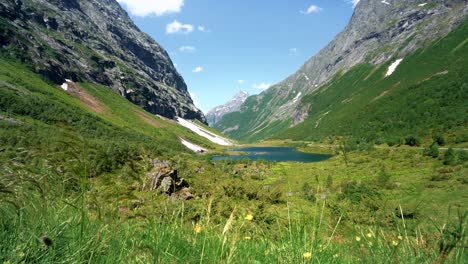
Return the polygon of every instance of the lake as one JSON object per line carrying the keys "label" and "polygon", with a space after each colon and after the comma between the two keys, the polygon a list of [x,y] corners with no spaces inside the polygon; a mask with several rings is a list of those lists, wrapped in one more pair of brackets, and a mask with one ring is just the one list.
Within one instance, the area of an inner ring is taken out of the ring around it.
{"label": "lake", "polygon": [[322,154],[306,153],[298,151],[296,148],[290,147],[248,147],[244,148],[231,149],[231,151],[242,152],[246,152],[247,154],[237,155],[221,156],[217,156],[213,157],[214,161],[230,159],[243,159],[245,158],[253,160],[257,160],[261,159],[269,161],[292,161],[308,163],[309,162],[316,162],[326,160],[333,156],[332,155]]}

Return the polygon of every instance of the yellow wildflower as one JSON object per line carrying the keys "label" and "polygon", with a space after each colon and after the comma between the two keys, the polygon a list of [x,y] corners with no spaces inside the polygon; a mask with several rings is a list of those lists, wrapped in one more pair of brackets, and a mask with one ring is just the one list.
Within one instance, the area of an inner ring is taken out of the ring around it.
{"label": "yellow wildflower", "polygon": [[333,258],[338,258],[339,256],[338,252],[337,254],[335,254],[334,253]]}
{"label": "yellow wildflower", "polygon": [[246,240],[250,240],[253,239],[249,236],[245,236],[244,239]]}
{"label": "yellow wildflower", "polygon": [[356,235],[355,240],[359,242],[360,240],[361,242],[361,237],[357,236]]}
{"label": "yellow wildflower", "polygon": [[403,240],[403,238],[400,234],[398,237],[398,240]]}
{"label": "yellow wildflower", "polygon": [[373,234],[371,233],[367,233],[367,235],[365,235],[369,238],[372,238],[373,236]]}
{"label": "yellow wildflower", "polygon": [[373,246],[373,243],[369,241],[368,244],[368,246]]}
{"label": "yellow wildflower", "polygon": [[303,257],[307,260],[311,259],[312,253],[310,252],[305,252],[303,255]]}
{"label": "yellow wildflower", "polygon": [[248,221],[252,221],[253,219],[253,215],[251,214],[247,214],[244,219]]}
{"label": "yellow wildflower", "polygon": [[392,243],[393,246],[397,246],[399,244],[398,241],[393,240]]}
{"label": "yellow wildflower", "polygon": [[197,234],[201,233],[202,231],[202,226],[201,225],[197,223],[194,228],[194,232]]}

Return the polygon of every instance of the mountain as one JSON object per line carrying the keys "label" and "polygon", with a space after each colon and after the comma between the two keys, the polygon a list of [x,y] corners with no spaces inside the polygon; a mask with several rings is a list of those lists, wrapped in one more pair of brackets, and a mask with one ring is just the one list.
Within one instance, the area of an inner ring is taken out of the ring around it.
{"label": "mountain", "polygon": [[240,91],[239,93],[235,95],[232,99],[225,104],[220,106],[215,107],[206,113],[206,118],[209,125],[212,126],[222,119],[223,116],[229,113],[235,112],[240,110],[240,107],[245,101],[249,95],[248,93],[244,91]]}
{"label": "mountain", "polygon": [[60,85],[67,79],[76,82],[89,82],[104,85],[149,112],[171,118],[179,116],[189,119],[197,119],[206,123],[205,117],[194,105],[187,90],[187,85],[175,68],[166,51],[148,35],[140,31],[131,20],[128,15],[115,0],[5,0],[0,2],[0,55],[5,58],[19,59],[36,73],[40,74],[53,84]]}
{"label": "mountain", "polygon": [[[401,98],[407,98],[408,102],[422,98],[431,99],[418,93],[408,95],[410,87],[417,85],[428,87],[436,84],[421,83],[435,81],[432,76],[466,82],[466,75],[456,72],[466,64],[466,56],[462,55],[466,48],[463,29],[458,34],[458,43],[450,43],[457,52],[451,52],[446,47],[434,46],[451,32],[465,24],[468,7],[466,1],[461,0],[424,2],[415,0],[405,1],[400,0],[388,1],[360,0],[349,23],[332,41],[317,54],[307,61],[297,72],[278,84],[256,96],[249,97],[238,112],[229,114],[216,124],[215,128],[236,139],[251,141],[269,138],[322,139],[328,136],[358,135],[363,132],[375,130],[373,137],[390,137],[389,132],[380,124],[376,127],[377,120],[390,116],[395,119],[387,119],[388,123],[398,123],[398,111],[402,111],[406,115],[412,111],[412,116],[421,114],[427,124],[446,120],[444,115],[428,114],[415,112],[411,105],[403,106],[395,104]],[[389,66],[398,60],[402,63],[396,68],[395,76],[385,76]],[[415,125],[400,130],[391,128],[392,132],[401,137],[410,132]],[[375,110],[390,98],[394,98],[384,105],[388,114],[377,116]],[[453,71],[447,71],[456,77],[438,74],[445,71],[450,67]],[[416,57],[424,51],[425,60],[416,61]],[[427,53],[429,49],[443,57],[437,57]],[[452,125],[437,128],[443,131]],[[354,131],[346,130],[352,124]],[[400,92],[398,99],[391,97]],[[399,72],[400,68],[409,69],[404,72]],[[425,132],[415,130],[423,136]],[[456,125],[463,121],[455,120]],[[440,54],[441,50],[449,52]],[[328,127],[325,131],[322,126]]]}

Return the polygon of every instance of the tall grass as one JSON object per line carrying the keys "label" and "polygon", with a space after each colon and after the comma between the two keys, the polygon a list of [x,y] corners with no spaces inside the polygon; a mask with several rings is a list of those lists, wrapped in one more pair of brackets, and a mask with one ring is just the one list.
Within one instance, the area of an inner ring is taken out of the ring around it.
{"label": "tall grass", "polygon": [[[265,224],[257,216],[257,212],[240,207],[234,208],[223,222],[213,220],[213,205],[219,198],[216,193],[202,201],[207,206],[199,209],[199,218],[191,220],[191,202],[178,202],[162,201],[158,207],[159,214],[143,213],[133,209],[134,217],[117,217],[111,210],[107,212],[103,204],[93,204],[92,186],[86,177],[86,165],[80,163],[80,155],[74,159],[80,165],[74,175],[60,175],[44,161],[36,172],[6,166],[2,168],[0,182],[1,223],[0,236],[0,262],[7,263],[311,263],[466,263],[466,214],[459,214],[459,221],[440,226],[437,235],[417,228],[414,233],[407,228],[404,216],[393,228],[344,224],[341,215],[337,220],[326,214],[327,200],[316,199],[311,211],[291,212],[294,202],[286,201],[288,213],[285,218],[282,214],[272,215],[273,222]],[[80,188],[70,192],[71,177],[78,181]]]}

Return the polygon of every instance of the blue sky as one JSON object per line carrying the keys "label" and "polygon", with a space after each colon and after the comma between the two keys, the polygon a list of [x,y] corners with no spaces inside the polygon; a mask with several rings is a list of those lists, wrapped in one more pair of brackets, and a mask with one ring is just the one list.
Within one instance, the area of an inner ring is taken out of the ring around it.
{"label": "blue sky", "polygon": [[305,61],[320,50],[338,33],[346,26],[353,12],[353,0],[347,0],[230,0],[118,0],[129,13],[139,28],[150,35],[168,51],[178,70],[184,78],[196,104],[204,113],[213,107],[224,103],[241,89],[253,94],[259,93],[270,85],[277,83],[297,71]]}

